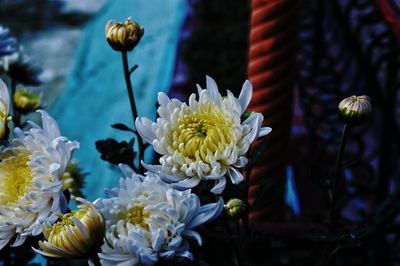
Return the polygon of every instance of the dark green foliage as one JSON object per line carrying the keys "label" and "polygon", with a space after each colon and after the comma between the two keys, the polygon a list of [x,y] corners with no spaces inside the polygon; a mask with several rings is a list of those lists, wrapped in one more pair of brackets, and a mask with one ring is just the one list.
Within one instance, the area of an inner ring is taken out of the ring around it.
{"label": "dark green foliage", "polygon": [[112,127],[119,130],[124,131],[126,131],[135,132],[135,131],[124,124],[120,123],[116,123],[118,124],[113,124]]}
{"label": "dark green foliage", "polygon": [[101,159],[109,162],[109,163],[118,165],[120,163],[132,165],[135,155],[136,154],[133,149],[134,139],[131,139],[129,143],[124,141],[118,142],[114,139],[109,138],[105,140],[100,140],[96,142],[96,148],[101,154]]}
{"label": "dark green foliage", "polygon": [[39,76],[42,72],[42,70],[40,67],[36,66],[31,62],[22,60],[19,60],[9,65],[9,69],[7,73],[15,82],[20,83],[27,86],[37,86],[41,85],[42,82],[40,81]]}

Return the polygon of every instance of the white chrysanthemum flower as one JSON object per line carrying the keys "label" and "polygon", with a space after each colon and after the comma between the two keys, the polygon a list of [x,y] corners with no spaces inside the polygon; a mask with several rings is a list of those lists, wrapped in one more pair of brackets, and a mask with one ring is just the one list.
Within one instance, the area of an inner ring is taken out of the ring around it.
{"label": "white chrysanthemum flower", "polygon": [[9,119],[9,115],[10,97],[8,89],[6,85],[3,81],[4,80],[0,79],[0,139],[2,139],[5,135],[7,130],[7,126]]}
{"label": "white chrysanthemum flower", "polygon": [[17,246],[22,244],[28,236],[37,235],[42,232],[42,222],[46,221],[55,222],[57,218],[56,213],[65,213],[67,203],[62,191],[63,183],[60,179],[70,159],[72,151],[79,146],[79,143],[69,141],[61,135],[57,123],[44,111],[39,111],[42,116],[43,129],[30,121],[31,129],[24,132],[16,127],[12,147],[5,148],[0,154],[0,250],[16,235],[16,240],[12,245]]}
{"label": "white chrysanthemum flower", "polygon": [[243,174],[237,169],[244,167],[248,161],[245,155],[249,149],[250,145],[256,138],[267,135],[272,129],[265,127],[261,127],[263,120],[263,114],[252,112],[243,122],[241,119],[251,99],[252,93],[252,84],[248,81],[244,82],[239,98],[234,97],[229,90],[226,97],[222,97],[214,80],[207,76],[207,89],[203,90],[198,86],[199,100],[196,100],[196,95],[192,94],[189,99],[189,105],[176,99],[170,99],[165,93],[159,93],[158,98],[159,106],[158,111],[159,117],[155,123],[146,118],[136,119],[136,127],[139,133],[145,140],[153,145],[155,151],[162,155],[159,161],[161,165],[144,165],[148,170],[160,173],[160,177],[166,182],[173,183],[176,189],[185,189],[195,187],[202,180],[215,180],[216,184],[211,191],[216,194],[222,193],[226,184],[226,174],[230,177],[233,184],[239,184],[243,179]]}
{"label": "white chrysanthemum flower", "polygon": [[188,238],[194,239],[201,245],[201,236],[192,229],[219,216],[224,206],[222,199],[215,203],[200,206],[199,198],[189,190],[179,191],[172,188],[158,177],[156,173],[148,172],[143,176],[136,174],[127,165],[119,165],[127,178],[120,178],[120,187],[107,191],[109,198],[98,200],[95,204],[106,220],[106,229],[105,242],[99,255],[102,265],[154,265],[160,258],[168,260],[177,257],[193,258],[189,250]]}

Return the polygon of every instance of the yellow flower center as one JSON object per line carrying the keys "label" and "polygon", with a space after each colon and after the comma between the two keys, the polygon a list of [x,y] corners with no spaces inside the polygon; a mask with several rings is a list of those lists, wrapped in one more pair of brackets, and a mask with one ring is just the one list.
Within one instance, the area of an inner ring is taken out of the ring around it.
{"label": "yellow flower center", "polygon": [[[52,227],[46,228],[43,232],[48,242],[57,247],[69,249],[69,241],[65,241],[70,238],[67,228],[71,228],[71,226],[75,227],[76,226],[71,217],[75,217],[80,221],[86,213],[86,209],[80,209],[63,215],[59,215],[60,219],[59,221],[52,225]],[[73,231],[73,234],[77,233]],[[84,250],[81,251],[84,252]]]}
{"label": "yellow flower center", "polygon": [[79,220],[82,220],[82,217],[84,217],[87,211],[86,208],[84,209],[76,210],[69,213],[67,213],[63,215],[59,215],[60,219],[59,221],[54,224],[49,232],[45,232],[45,235],[50,243],[57,243],[57,241],[63,241],[63,237],[67,235],[67,228],[70,226],[75,226],[75,224],[71,218],[72,217],[74,217]]}
{"label": "yellow flower center", "polygon": [[125,211],[127,212],[120,213],[116,216],[119,220],[123,220],[128,223],[139,226],[146,230],[149,230],[149,227],[145,220],[145,219],[150,217],[150,213],[145,211],[144,212],[144,207],[140,206],[135,206]]}
{"label": "yellow flower center", "polygon": [[230,144],[233,135],[232,130],[232,123],[219,108],[211,104],[202,104],[196,111],[192,111],[177,120],[177,127],[171,132],[173,132],[169,141],[174,150],[178,151],[184,156],[196,160],[200,160],[207,161],[206,158],[208,152],[214,153],[218,150],[224,150],[227,144]]}
{"label": "yellow flower center", "polygon": [[22,196],[27,192],[27,189],[31,184],[33,176],[32,175],[32,169],[27,165],[30,160],[30,152],[26,150],[18,149],[1,154],[2,161],[0,163],[0,204],[10,204],[14,203]]}

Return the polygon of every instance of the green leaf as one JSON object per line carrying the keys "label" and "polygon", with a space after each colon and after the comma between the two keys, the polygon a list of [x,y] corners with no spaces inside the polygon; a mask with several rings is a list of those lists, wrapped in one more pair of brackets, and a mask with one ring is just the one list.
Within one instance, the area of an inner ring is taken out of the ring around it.
{"label": "green leaf", "polygon": [[124,131],[128,131],[136,133],[134,132],[136,131],[130,128],[124,124],[120,123],[117,123],[110,126],[112,127],[119,130]]}
{"label": "green leaf", "polygon": [[117,165],[120,163],[127,164],[132,166],[133,164],[134,158],[136,154],[133,149],[134,139],[131,139],[129,143],[124,141],[118,142],[114,139],[109,138],[105,140],[100,140],[96,142],[96,148],[101,154],[101,159]]}

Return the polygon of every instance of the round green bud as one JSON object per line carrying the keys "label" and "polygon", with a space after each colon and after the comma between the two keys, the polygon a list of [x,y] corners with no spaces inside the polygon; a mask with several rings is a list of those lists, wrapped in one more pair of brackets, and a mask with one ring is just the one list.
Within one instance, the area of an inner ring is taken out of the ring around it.
{"label": "round green bud", "polygon": [[371,99],[367,95],[359,96],[354,96],[346,98],[339,103],[338,109],[340,117],[349,125],[361,125],[367,122],[370,118],[372,111]]}
{"label": "round green bud", "polygon": [[243,216],[246,212],[246,207],[245,203],[242,200],[235,198],[231,199],[230,199],[225,206],[225,210],[227,215],[230,217],[235,218],[239,218]]}

